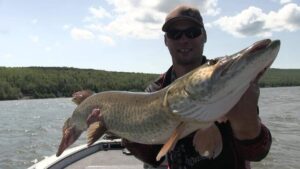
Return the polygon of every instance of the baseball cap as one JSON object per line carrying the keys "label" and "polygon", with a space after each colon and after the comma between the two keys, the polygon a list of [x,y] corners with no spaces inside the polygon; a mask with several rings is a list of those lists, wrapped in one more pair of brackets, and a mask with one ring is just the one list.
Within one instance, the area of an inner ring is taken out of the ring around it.
{"label": "baseball cap", "polygon": [[180,5],[171,11],[166,17],[165,22],[162,28],[163,31],[166,32],[172,24],[173,23],[180,20],[185,20],[193,22],[198,25],[201,26],[203,26],[203,22],[202,17],[198,9],[189,5]]}

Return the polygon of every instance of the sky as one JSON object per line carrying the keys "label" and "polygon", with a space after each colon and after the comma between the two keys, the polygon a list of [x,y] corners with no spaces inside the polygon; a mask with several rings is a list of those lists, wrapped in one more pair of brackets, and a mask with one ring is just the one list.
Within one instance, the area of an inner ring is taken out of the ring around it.
{"label": "sky", "polygon": [[271,67],[285,69],[291,68],[300,69],[300,0],[228,0],[224,1],[210,0],[87,0],[0,0],[0,66],[9,67],[20,67],[35,66],[68,67],[126,72],[161,73],[165,72],[171,65],[171,57],[167,48],[164,43],[164,33],[160,30],[168,12],[178,5],[184,3],[193,5],[199,9],[202,14],[208,38],[204,51],[204,55],[211,59],[217,57],[233,54],[259,40],[267,38],[281,40],[281,48],[277,58]]}

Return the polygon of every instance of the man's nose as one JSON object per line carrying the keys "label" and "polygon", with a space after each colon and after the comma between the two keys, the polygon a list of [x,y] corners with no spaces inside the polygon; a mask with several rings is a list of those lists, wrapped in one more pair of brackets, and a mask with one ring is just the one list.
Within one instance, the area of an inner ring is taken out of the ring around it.
{"label": "man's nose", "polygon": [[184,42],[188,42],[190,39],[184,34],[183,33],[179,40],[179,42],[184,43]]}

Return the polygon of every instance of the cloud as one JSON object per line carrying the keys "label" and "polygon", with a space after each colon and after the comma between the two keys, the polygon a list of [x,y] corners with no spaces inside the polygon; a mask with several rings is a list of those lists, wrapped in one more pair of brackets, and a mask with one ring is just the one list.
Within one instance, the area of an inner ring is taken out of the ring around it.
{"label": "cloud", "polygon": [[225,16],[220,18],[211,25],[217,26],[224,31],[237,37],[256,36],[271,36],[273,32],[286,31],[297,31],[300,27],[300,7],[296,4],[290,3],[285,5],[281,9],[276,12],[272,11],[268,13],[263,13],[262,9],[252,6],[239,13],[238,15],[232,16]]}
{"label": "cloud", "polygon": [[271,1],[282,4],[282,5],[290,3],[292,3],[293,0],[271,0]]}
{"label": "cloud", "polygon": [[40,36],[34,35],[30,35],[29,38],[33,43],[39,43],[40,38],[38,37]]}
{"label": "cloud", "polygon": [[189,4],[198,7],[202,14],[207,15],[214,16],[220,13],[220,9],[218,6],[218,0],[201,0],[203,1],[195,0],[187,0],[189,1],[181,0],[163,0],[165,1],[160,1],[157,6],[158,10],[163,11],[161,12],[167,13],[174,8],[179,4]]}
{"label": "cloud", "polygon": [[66,24],[62,26],[62,29],[64,30],[68,30],[72,27],[71,26],[70,24]]}
{"label": "cloud", "polygon": [[76,40],[89,40],[94,39],[95,36],[94,35],[91,31],[79,28],[72,28],[72,30],[70,32],[72,38]]}
{"label": "cloud", "polygon": [[284,4],[291,3],[293,1],[291,0],[280,0],[280,4]]}
{"label": "cloud", "polygon": [[98,7],[89,7],[89,15],[85,17],[84,22],[92,22],[96,23],[100,20],[102,19],[111,18],[112,16],[106,9],[100,6]]}
{"label": "cloud", "polygon": [[[102,35],[96,35],[91,31],[87,29],[76,28],[72,28],[71,32],[70,30],[71,37],[75,40],[92,40],[97,39],[104,44],[111,46],[114,46],[115,44],[115,42],[112,37],[109,37],[111,36],[100,34]],[[96,27],[92,29],[95,29],[96,31],[97,27]],[[92,26],[88,27],[91,29]]]}
{"label": "cloud", "polygon": [[83,21],[84,25],[76,29],[84,29],[92,34],[99,35],[112,35],[118,37],[126,37],[140,39],[153,39],[158,38],[161,34],[161,27],[163,23],[168,12],[176,6],[183,3],[194,5],[194,6],[199,8],[203,15],[212,15],[214,16],[220,13],[220,8],[218,8],[218,0],[205,0],[201,1],[197,0],[163,0],[165,1],[157,0],[106,0],[109,9],[102,6],[94,7],[89,7],[89,15],[85,17]]}
{"label": "cloud", "polygon": [[103,7],[99,6],[98,8],[92,7],[89,8],[89,12],[91,13],[93,17],[101,19],[101,18],[110,17],[111,17],[111,14],[104,9]]}
{"label": "cloud", "polygon": [[130,37],[140,39],[149,39],[158,38],[161,32],[160,31],[164,16],[163,14],[152,10],[153,9],[145,9],[139,8],[141,9],[136,9],[131,12],[125,13],[122,15],[118,15],[118,17],[117,18],[106,25],[104,25],[106,31],[115,35],[123,37]]}
{"label": "cloud", "polygon": [[114,39],[109,36],[103,35],[99,35],[98,37],[100,41],[111,46],[114,46],[115,45],[115,41],[113,40]]}
{"label": "cloud", "polygon": [[106,30],[105,26],[106,28],[106,26],[100,23],[92,23],[88,25],[83,26],[86,27],[84,28],[91,30],[89,31],[98,32],[105,32]]}
{"label": "cloud", "polygon": [[144,39],[154,38],[158,38],[161,32],[161,27],[163,23],[168,12],[174,8],[179,4],[183,3],[193,5],[196,7],[198,7],[203,14],[211,15],[215,15],[219,13],[219,8],[217,8],[217,0],[205,0],[201,1],[195,0],[166,0],[162,1],[158,0],[151,0],[153,1],[143,0],[139,1],[133,0],[128,0],[124,1],[118,0],[109,0],[109,3],[113,6],[116,13],[115,20],[108,24],[108,28],[116,34],[120,36],[127,36]]}
{"label": "cloud", "polygon": [[273,11],[268,14],[266,21],[266,27],[268,27],[272,28],[276,31],[295,31],[300,29],[300,6],[297,6],[299,5],[293,3],[289,3],[281,8],[278,12],[273,12]]}

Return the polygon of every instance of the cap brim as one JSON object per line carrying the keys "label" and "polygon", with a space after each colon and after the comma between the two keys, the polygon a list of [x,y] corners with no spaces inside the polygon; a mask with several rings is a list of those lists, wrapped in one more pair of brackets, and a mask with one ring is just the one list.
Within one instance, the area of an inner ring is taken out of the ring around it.
{"label": "cap brim", "polygon": [[195,23],[196,25],[203,26],[203,22],[202,24],[200,21],[190,17],[175,17],[177,18],[173,18],[169,20],[166,22],[165,23],[162,28],[162,31],[166,32],[170,27],[171,25],[178,21],[183,21],[181,20],[188,21]]}

